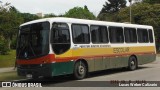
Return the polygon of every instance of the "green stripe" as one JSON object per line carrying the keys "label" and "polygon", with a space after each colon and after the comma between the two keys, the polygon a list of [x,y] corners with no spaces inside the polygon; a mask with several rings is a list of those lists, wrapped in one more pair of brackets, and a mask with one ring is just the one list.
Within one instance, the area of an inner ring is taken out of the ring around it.
{"label": "green stripe", "polygon": [[60,75],[71,74],[73,73],[74,63],[74,61],[71,61],[67,62],[63,62],[53,63],[51,64],[52,70],[52,76],[56,76]]}
{"label": "green stripe", "polygon": [[156,60],[156,54],[148,54],[146,55],[137,55],[138,63],[140,65],[150,63]]}

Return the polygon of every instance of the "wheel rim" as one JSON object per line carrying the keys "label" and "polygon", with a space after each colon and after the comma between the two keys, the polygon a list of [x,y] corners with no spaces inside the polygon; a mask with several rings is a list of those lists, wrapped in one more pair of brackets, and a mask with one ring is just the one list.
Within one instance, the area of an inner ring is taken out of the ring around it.
{"label": "wheel rim", "polygon": [[74,75],[76,79],[82,79],[86,76],[87,70],[86,66],[85,65],[82,61],[80,61],[75,64],[75,68]]}
{"label": "wheel rim", "polygon": [[83,75],[85,71],[84,68],[85,70],[84,66],[81,66],[81,64],[78,68],[78,73],[79,75]]}
{"label": "wheel rim", "polygon": [[134,67],[135,65],[135,63],[132,59],[131,63],[131,67]]}
{"label": "wheel rim", "polygon": [[136,68],[136,64],[135,59],[132,59],[130,63],[131,68],[134,70]]}

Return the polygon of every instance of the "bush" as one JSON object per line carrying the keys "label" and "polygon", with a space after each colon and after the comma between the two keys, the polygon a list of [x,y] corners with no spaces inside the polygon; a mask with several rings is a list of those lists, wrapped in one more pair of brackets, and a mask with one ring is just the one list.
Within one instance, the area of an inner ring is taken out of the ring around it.
{"label": "bush", "polygon": [[16,49],[16,45],[17,44],[16,40],[17,42],[16,38],[12,38],[14,39],[11,41],[11,49]]}
{"label": "bush", "polygon": [[0,40],[0,55],[3,55],[8,54],[9,50],[9,48],[7,46],[7,42],[4,40]]}

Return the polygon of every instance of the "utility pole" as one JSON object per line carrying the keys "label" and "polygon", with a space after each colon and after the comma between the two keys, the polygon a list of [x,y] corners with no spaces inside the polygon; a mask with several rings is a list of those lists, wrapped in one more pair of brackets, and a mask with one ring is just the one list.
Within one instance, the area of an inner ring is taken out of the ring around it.
{"label": "utility pole", "polygon": [[132,10],[131,6],[132,4],[132,0],[129,0],[130,3],[130,23],[132,23],[132,11],[131,10]]}

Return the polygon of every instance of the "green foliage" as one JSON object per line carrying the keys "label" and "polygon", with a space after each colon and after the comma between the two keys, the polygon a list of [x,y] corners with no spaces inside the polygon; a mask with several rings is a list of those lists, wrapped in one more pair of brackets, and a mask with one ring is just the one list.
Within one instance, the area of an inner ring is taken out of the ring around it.
{"label": "green foliage", "polygon": [[100,12],[97,18],[100,20],[106,21],[104,20],[110,21],[114,21],[118,11],[122,8],[126,7],[126,0],[107,0],[109,1],[104,3],[106,4],[103,5],[103,7]]}
{"label": "green foliage", "polygon": [[47,18],[54,17],[58,17],[54,14],[53,13],[49,14],[44,14],[46,15],[42,18]]}
{"label": "green foliage", "polygon": [[[141,3],[133,5],[132,6],[132,23],[139,24],[150,25],[155,27],[159,27],[160,25],[160,4],[156,4],[152,5],[145,3]],[[120,11],[117,16],[117,17],[120,23],[121,22],[128,22],[129,20],[129,7],[128,7],[126,8],[125,8],[121,10]]]}
{"label": "green foliage", "polygon": [[118,10],[125,7],[126,7],[126,0],[108,0],[108,2],[105,2],[105,6],[104,4],[103,7],[101,11],[101,13],[112,13],[120,11]]}
{"label": "green foliage", "polygon": [[6,45],[7,47],[7,42],[4,40],[0,40],[0,55],[4,55],[8,54],[9,50],[8,46],[7,48]]}
{"label": "green foliage", "polygon": [[83,7],[85,8],[79,7],[75,7],[71,9],[67,12],[66,12],[64,16],[67,17],[75,18],[84,19],[88,19],[92,20],[97,18],[93,15],[93,13],[88,10],[87,6]]}
{"label": "green foliage", "polygon": [[11,42],[11,49],[16,49],[17,40],[16,37],[14,37]]}
{"label": "green foliage", "polygon": [[26,22],[38,19],[40,18],[36,15],[28,13],[20,13],[20,17],[24,18],[23,19],[23,22]]}
{"label": "green foliage", "polygon": [[143,0],[143,2],[151,4],[156,4],[160,3],[160,0]]}
{"label": "green foliage", "polygon": [[[7,3],[1,6],[0,7],[0,34],[1,32],[0,36],[7,42],[7,46],[6,44],[5,47],[10,49],[11,39],[12,41],[13,36],[15,36],[17,32],[17,29],[22,22],[23,22],[23,18],[19,16],[18,10],[15,9],[17,8],[11,7],[9,3]],[[6,48],[5,50],[7,50]]]}
{"label": "green foliage", "polygon": [[[0,37],[4,39],[6,41],[5,45],[6,43],[8,44],[2,47],[4,47],[4,51],[11,49],[9,48],[14,48],[14,50],[16,46],[16,42],[15,38],[17,34],[19,25],[25,22],[27,22],[33,20],[40,18],[39,17],[35,15],[27,13],[21,13],[14,7],[9,5],[11,4],[7,3],[5,4],[0,6]],[[4,42],[0,43],[4,45]]]}

